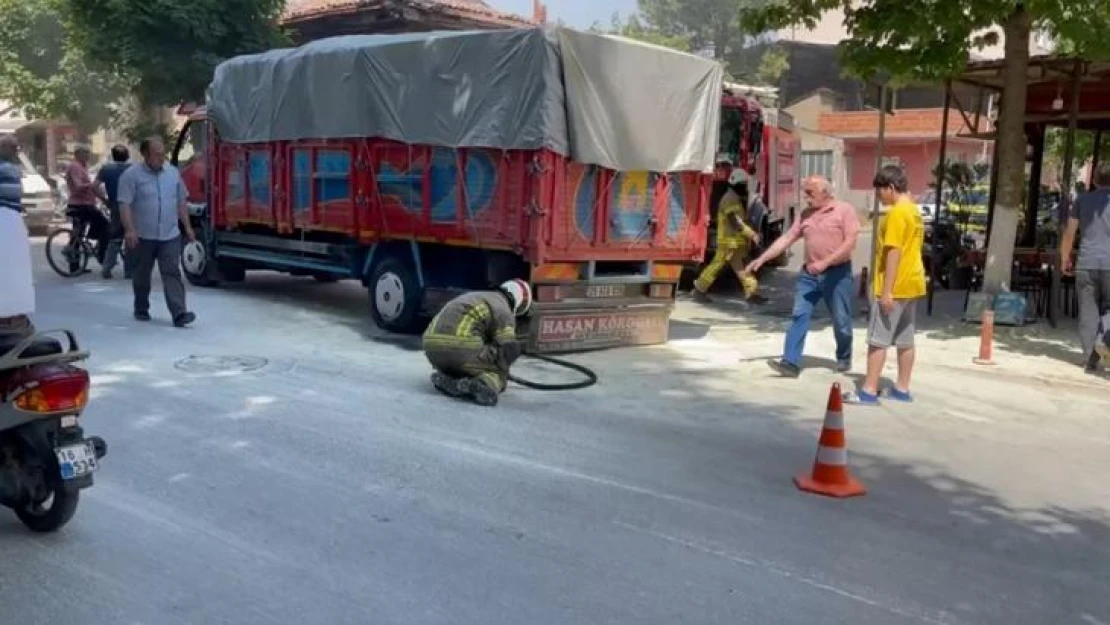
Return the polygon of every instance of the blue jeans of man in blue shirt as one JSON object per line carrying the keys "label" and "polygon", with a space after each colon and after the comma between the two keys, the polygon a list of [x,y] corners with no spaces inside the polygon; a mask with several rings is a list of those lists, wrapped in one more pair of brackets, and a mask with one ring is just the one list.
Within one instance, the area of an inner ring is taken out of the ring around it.
{"label": "blue jeans of man in blue shirt", "polygon": [[831,315],[836,347],[836,358],[839,370],[846,371],[850,366],[852,355],[852,320],[853,276],[851,262],[830,267],[821,274],[813,275],[803,268],[797,279],[791,325],[786,334],[782,361],[800,370],[805,342],[814,308],[820,300],[824,300]]}

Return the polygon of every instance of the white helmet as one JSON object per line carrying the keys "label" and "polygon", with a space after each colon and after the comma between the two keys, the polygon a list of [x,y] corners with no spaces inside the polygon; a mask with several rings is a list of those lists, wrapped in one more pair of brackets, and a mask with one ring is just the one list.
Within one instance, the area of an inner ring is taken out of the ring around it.
{"label": "white helmet", "polygon": [[198,241],[191,241],[184,246],[182,250],[182,263],[186,271],[194,275],[199,275],[204,273],[206,265],[207,259],[203,245]]}
{"label": "white helmet", "polygon": [[500,285],[499,289],[509,297],[513,305],[514,313],[518,316],[524,316],[529,310],[532,303],[532,294],[530,286],[526,281],[519,279],[515,279],[504,282]]}
{"label": "white helmet", "polygon": [[734,186],[748,182],[748,174],[741,168],[737,167],[732,170],[727,181],[729,186]]}

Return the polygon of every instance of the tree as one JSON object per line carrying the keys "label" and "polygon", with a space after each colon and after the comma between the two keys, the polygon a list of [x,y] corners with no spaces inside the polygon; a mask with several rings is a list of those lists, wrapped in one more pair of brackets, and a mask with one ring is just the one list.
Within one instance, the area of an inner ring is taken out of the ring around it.
{"label": "tree", "polygon": [[0,0],[0,80],[0,98],[6,100],[26,117],[51,120],[63,119],[76,125],[81,132],[88,133],[105,124],[110,117],[113,103],[126,93],[129,83],[124,77],[110,72],[96,71],[80,49],[74,46],[56,0]]}
{"label": "tree", "polygon": [[741,8],[761,6],[764,0],[638,0],[640,12],[651,29],[672,36],[681,37],[688,41],[692,50],[712,50],[715,58],[723,62],[729,54],[740,50],[751,42],[750,34],[758,32],[746,29],[741,21]]}
{"label": "tree", "polygon": [[740,30],[738,17],[735,26],[720,30],[720,41],[713,41],[714,33],[709,33],[704,24],[687,24],[688,20],[659,16],[666,15],[684,15],[688,7],[696,14],[705,14],[706,8],[724,15],[736,15],[740,7],[753,0],[716,0],[707,4],[705,0],[668,0],[666,5],[660,0],[640,0],[641,6],[651,6],[656,13],[655,22],[635,13],[623,21],[619,14],[614,14],[609,27],[604,29],[598,22],[591,27],[592,31],[614,34],[688,52],[712,49],[716,60],[724,64],[728,80],[744,80],[759,84],[774,85],[789,68],[789,56],[779,46],[771,45],[764,48],[758,62],[738,63],[736,67],[751,67],[751,71],[734,70],[732,61],[745,58],[741,53],[747,44],[755,43]]}
{"label": "tree", "polygon": [[767,6],[742,12],[746,23],[761,30],[797,25],[814,27],[822,14],[833,9],[843,9],[849,39],[842,43],[841,54],[843,66],[857,77],[868,79],[885,74],[895,81],[938,80],[957,74],[965,68],[970,52],[995,42],[999,29],[1005,40],[1004,90],[998,124],[998,183],[996,205],[984,279],[984,290],[992,294],[1008,289],[1014,248],[1024,190],[1025,140],[1023,127],[1027,90],[1030,36],[1036,26],[1068,39],[1076,53],[1087,54],[1107,54],[1104,37],[1110,26],[1110,0],[869,0],[859,3],[847,3],[842,0],[778,0]]}
{"label": "tree", "polygon": [[188,101],[202,101],[216,64],[235,55],[265,50],[288,42],[277,23],[285,0],[130,0],[59,0],[63,5],[76,42],[92,60],[137,79],[135,93],[144,108],[156,105],[173,105]]}
{"label": "tree", "polygon": [[691,48],[689,40],[683,36],[665,34],[646,25],[638,15],[632,14],[624,21],[618,13],[614,13],[608,28],[603,28],[600,24],[595,22],[589,29],[594,32],[616,35],[682,51],[689,52]]}
{"label": "tree", "polygon": [[755,78],[757,82],[767,85],[777,85],[782,76],[790,69],[790,62],[788,54],[780,46],[772,45],[766,48],[762,55],[757,69],[755,73]]}
{"label": "tree", "polygon": [[[1075,137],[1072,165],[1073,181],[1057,180],[1062,188],[1071,186],[1080,168],[1092,160],[1094,155],[1094,132],[1078,130]],[[1045,155],[1045,161],[1056,164],[1058,173],[1062,176],[1065,157],[1067,128],[1050,128],[1046,136]],[[1110,135],[1104,134],[1100,149],[1099,163],[1110,163]]]}

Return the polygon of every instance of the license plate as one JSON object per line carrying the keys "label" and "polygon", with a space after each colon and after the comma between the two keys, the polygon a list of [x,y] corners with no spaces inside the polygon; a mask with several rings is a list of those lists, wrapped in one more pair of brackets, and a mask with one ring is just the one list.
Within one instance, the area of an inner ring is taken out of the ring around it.
{"label": "license plate", "polygon": [[596,298],[617,298],[625,296],[626,290],[624,285],[589,285],[586,290],[586,297],[591,299]]}
{"label": "license plate", "polygon": [[90,441],[78,444],[56,448],[55,452],[58,460],[62,479],[69,480],[81,477],[95,472],[98,467],[94,447]]}

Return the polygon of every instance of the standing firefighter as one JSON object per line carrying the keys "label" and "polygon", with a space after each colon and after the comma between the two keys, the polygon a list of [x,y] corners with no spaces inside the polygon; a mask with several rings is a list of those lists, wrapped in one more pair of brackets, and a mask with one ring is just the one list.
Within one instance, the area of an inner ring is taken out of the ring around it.
{"label": "standing firefighter", "polygon": [[765,300],[757,293],[758,283],[754,275],[743,272],[751,246],[760,244],[760,237],[745,221],[747,214],[748,189],[747,176],[742,169],[736,168],[731,173],[728,180],[729,189],[721,198],[718,209],[717,222],[717,244],[716,251],[710,263],[705,268],[695,282],[694,298],[701,301],[709,301],[708,291],[726,265],[730,266],[739,279],[745,296],[750,302],[760,303]]}
{"label": "standing firefighter", "polygon": [[461,295],[450,301],[434,318],[423,336],[424,353],[436,371],[430,377],[436,389],[450,397],[467,398],[481,405],[492,406],[497,404],[499,394],[504,391],[510,367],[519,356],[522,348],[516,337],[516,317],[528,313],[532,300],[531,288],[524,280],[515,279],[503,283],[497,291],[473,292]]}

